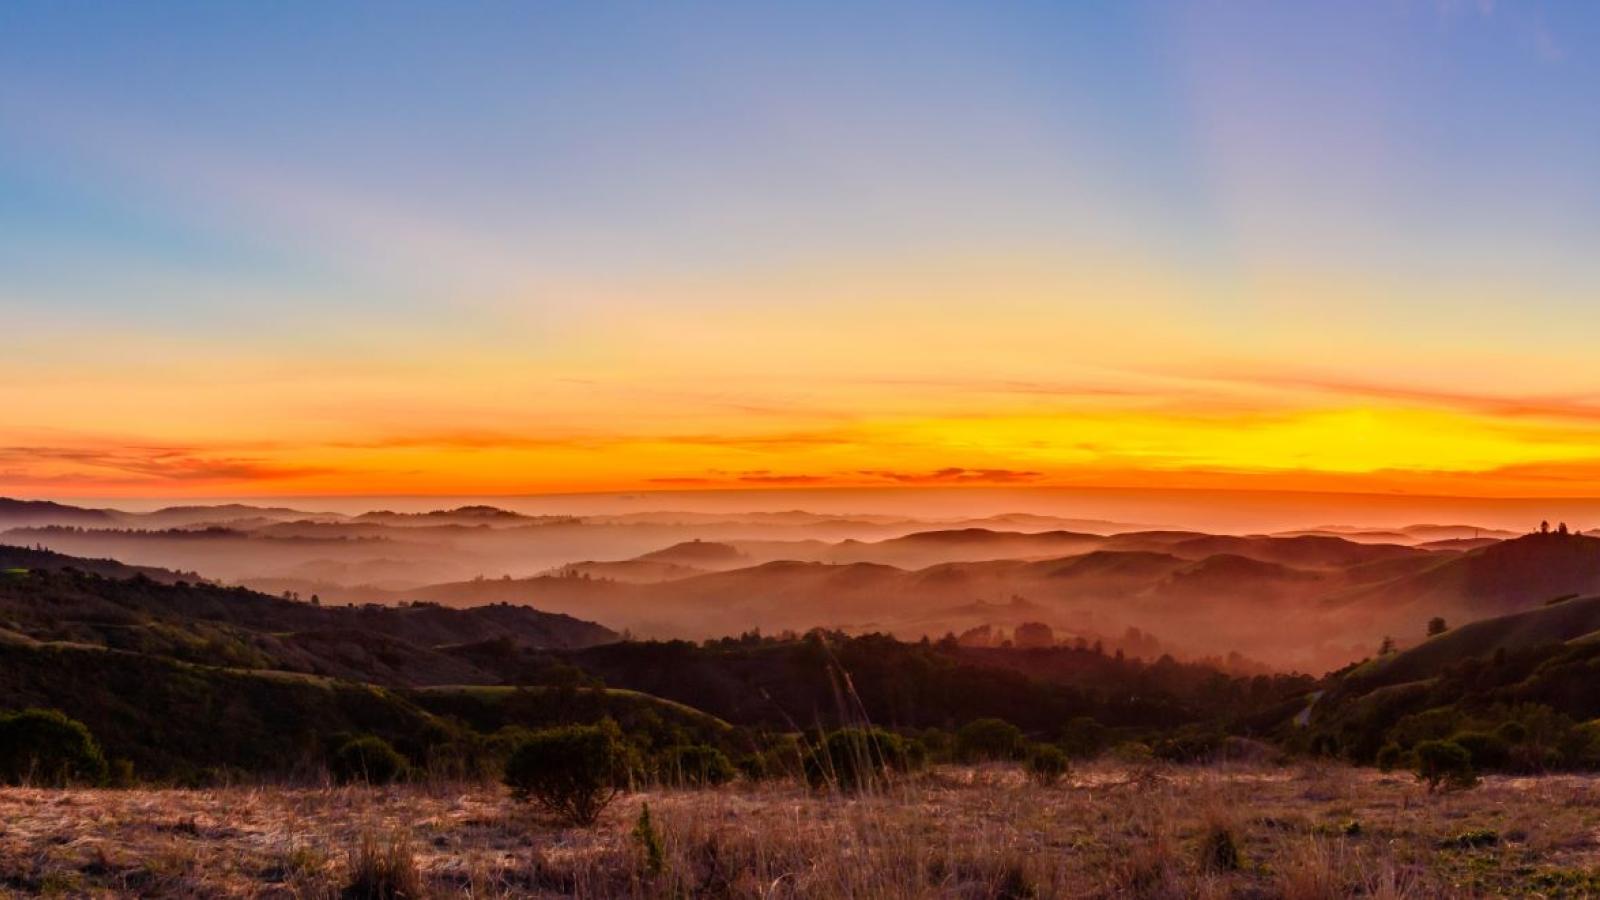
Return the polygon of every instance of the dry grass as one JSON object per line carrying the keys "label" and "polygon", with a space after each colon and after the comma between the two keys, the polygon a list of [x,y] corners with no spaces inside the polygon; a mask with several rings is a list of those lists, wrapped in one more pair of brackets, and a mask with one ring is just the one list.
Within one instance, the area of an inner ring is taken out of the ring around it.
{"label": "dry grass", "polygon": [[[878,796],[820,795],[790,783],[632,794],[616,802],[593,831],[564,829],[488,786],[186,791],[0,790],[0,891],[64,895],[319,897],[357,896],[806,897],[1239,897],[1282,898],[1498,896],[1600,896],[1600,780],[1582,777],[1494,778],[1472,791],[1431,796],[1408,778],[1340,768],[1130,768],[1110,764],[1082,767],[1056,787],[1040,788],[1009,767],[939,769]],[[655,873],[634,830],[644,801],[661,841],[663,867]]]}

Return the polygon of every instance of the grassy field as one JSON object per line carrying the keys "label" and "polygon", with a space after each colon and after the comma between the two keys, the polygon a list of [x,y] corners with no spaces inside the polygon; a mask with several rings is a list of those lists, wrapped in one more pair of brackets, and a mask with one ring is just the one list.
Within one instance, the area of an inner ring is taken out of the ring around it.
{"label": "grassy field", "polygon": [[[1600,780],[1585,777],[1493,778],[1469,791],[1430,795],[1407,777],[1339,767],[1152,768],[1093,763],[1056,787],[1037,788],[1012,767],[938,768],[877,796],[841,797],[782,782],[692,791],[648,791],[622,796],[592,831],[561,828],[493,786],[410,786],[382,789],[240,788],[208,791],[0,789],[0,892],[67,895],[312,897],[375,896],[351,887],[387,872],[412,896],[755,897],[1285,897],[1600,896]],[[646,802],[662,847],[659,867],[653,866],[635,827]]]}

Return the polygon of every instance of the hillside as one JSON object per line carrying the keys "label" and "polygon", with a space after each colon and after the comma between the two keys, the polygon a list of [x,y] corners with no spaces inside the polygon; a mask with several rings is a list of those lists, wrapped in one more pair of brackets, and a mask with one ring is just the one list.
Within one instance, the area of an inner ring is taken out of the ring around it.
{"label": "hillside", "polygon": [[594,623],[523,607],[500,605],[462,611],[431,606],[386,607],[322,606],[259,594],[245,589],[181,582],[164,584],[142,576],[119,580],[64,568],[59,570],[11,571],[0,578],[0,624],[14,639],[104,647],[212,665],[279,670],[394,685],[469,682],[493,683],[499,679],[443,652],[452,645],[502,639],[524,647],[572,647],[615,640],[618,635]]}
{"label": "hillside", "polygon": [[1466,620],[1507,613],[1539,606],[1554,598],[1600,593],[1600,538],[1552,533],[1529,535],[1488,545],[1445,560],[1423,571],[1333,598],[1330,605],[1386,617],[1403,616],[1419,622],[1434,614]]}
{"label": "hillside", "polygon": [[0,571],[10,571],[14,574],[21,570],[36,571],[60,571],[69,569],[109,578],[123,579],[141,576],[164,583],[173,583],[184,580],[199,581],[199,576],[194,573],[184,573],[151,566],[128,565],[113,559],[89,559],[42,549],[0,544]]}
{"label": "hillside", "polygon": [[1406,650],[1371,661],[1350,674],[1349,681],[1370,688],[1433,677],[1448,667],[1473,658],[1487,657],[1497,652],[1513,651],[1581,640],[1600,640],[1600,596],[1567,600],[1518,613],[1470,622],[1450,629]]}

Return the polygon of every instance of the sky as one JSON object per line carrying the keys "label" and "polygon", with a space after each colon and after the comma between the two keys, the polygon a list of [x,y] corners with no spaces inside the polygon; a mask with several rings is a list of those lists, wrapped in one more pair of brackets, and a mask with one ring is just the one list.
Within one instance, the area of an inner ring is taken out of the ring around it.
{"label": "sky", "polygon": [[0,494],[52,498],[551,493],[597,491],[856,487],[1234,489],[1493,497],[1600,497],[1600,70],[1600,5],[1549,0],[1361,0],[1030,3],[74,3],[18,1],[0,7]]}

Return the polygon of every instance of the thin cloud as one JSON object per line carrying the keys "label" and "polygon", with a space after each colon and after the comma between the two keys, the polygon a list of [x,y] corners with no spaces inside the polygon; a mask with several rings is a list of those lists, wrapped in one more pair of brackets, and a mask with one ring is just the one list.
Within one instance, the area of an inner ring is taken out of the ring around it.
{"label": "thin cloud", "polygon": [[910,473],[887,470],[861,470],[859,474],[905,484],[933,485],[946,484],[1010,484],[1031,482],[1044,477],[1043,472],[994,468],[972,469],[956,467],[949,467],[928,472],[920,473]]}
{"label": "thin cloud", "polygon": [[332,474],[337,470],[321,467],[279,464],[257,458],[243,457],[213,457],[201,455],[191,447],[139,446],[112,448],[79,448],[52,446],[0,446],[0,463],[23,467],[23,471],[43,463],[63,464],[101,472],[119,473],[123,478],[112,483],[124,483],[130,480],[153,480],[185,483],[280,480]]}
{"label": "thin cloud", "polygon": [[1545,418],[1600,424],[1600,396],[1582,394],[1517,396],[1477,393],[1288,374],[1217,375],[1216,380],[1272,389],[1307,390],[1350,397],[1446,408],[1506,418]]}

